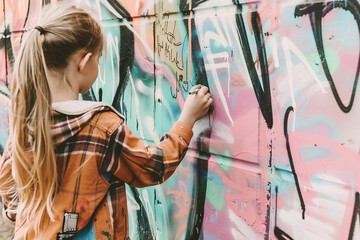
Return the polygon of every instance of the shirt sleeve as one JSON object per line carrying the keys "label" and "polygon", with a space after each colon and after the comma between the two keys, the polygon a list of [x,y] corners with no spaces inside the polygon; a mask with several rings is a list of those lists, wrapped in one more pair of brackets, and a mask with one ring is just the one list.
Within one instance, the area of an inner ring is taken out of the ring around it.
{"label": "shirt sleeve", "polygon": [[121,124],[112,135],[109,147],[109,151],[102,165],[103,171],[107,172],[133,187],[145,187],[161,183],[168,179],[173,173],[184,157],[193,134],[192,129],[183,122],[178,121],[173,126],[170,131],[163,135],[159,144],[146,146],[144,142],[136,136],[132,134],[131,130],[124,124]]}
{"label": "shirt sleeve", "polygon": [[10,142],[9,140],[4,150],[3,156],[1,157],[0,168],[0,193],[3,203],[3,216],[8,219],[6,220],[15,221],[16,216],[17,200],[17,196],[15,188],[15,182],[12,175],[12,158],[10,150]]}

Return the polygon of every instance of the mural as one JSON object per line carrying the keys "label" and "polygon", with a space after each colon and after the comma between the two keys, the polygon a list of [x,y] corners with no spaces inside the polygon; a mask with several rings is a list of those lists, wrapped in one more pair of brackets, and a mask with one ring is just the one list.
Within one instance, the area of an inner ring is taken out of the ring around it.
{"label": "mural", "polygon": [[[94,0],[82,1],[74,1],[81,6],[94,8],[101,18],[107,40],[106,53],[101,61],[99,77],[88,93],[80,98],[110,103],[126,116],[126,122],[134,133],[149,143],[156,143],[178,118],[190,88],[199,83],[208,86],[214,99],[213,110],[195,125],[193,138],[187,154],[175,174],[166,182],[158,186],[140,189],[127,187],[130,233],[131,239],[352,239],[360,236],[359,226],[360,208],[360,126],[360,101],[357,93],[360,64],[360,6],[358,0],[311,1],[297,0],[222,0]],[[13,62],[20,45],[23,32],[35,26],[42,7],[56,1],[44,0],[3,0],[0,4],[1,15],[0,28],[0,154],[8,137],[8,110]]]}

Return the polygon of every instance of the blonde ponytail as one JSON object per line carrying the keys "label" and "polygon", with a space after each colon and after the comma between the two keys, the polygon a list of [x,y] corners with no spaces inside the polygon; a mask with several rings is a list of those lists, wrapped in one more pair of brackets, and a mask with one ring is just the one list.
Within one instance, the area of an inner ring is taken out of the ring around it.
{"label": "blonde ponytail", "polygon": [[52,98],[47,76],[50,71],[62,72],[66,68],[69,57],[77,50],[84,49],[94,52],[100,52],[103,47],[103,34],[100,26],[89,14],[82,10],[73,6],[64,4],[49,7],[44,13],[37,28],[30,30],[25,38],[15,62],[14,77],[11,95],[12,105],[12,124],[13,130],[12,137],[13,175],[19,200],[16,214],[27,220],[35,220],[36,232],[42,229],[41,222],[47,214],[53,222],[54,218],[53,200],[59,189],[60,181],[51,133],[52,119]]}

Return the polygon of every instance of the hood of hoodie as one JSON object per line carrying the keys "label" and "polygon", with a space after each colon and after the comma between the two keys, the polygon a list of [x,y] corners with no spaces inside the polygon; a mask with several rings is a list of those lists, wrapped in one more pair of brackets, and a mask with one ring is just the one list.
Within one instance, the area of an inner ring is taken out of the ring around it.
{"label": "hood of hoodie", "polygon": [[73,101],[57,102],[52,104],[53,112],[53,119],[52,132],[54,147],[56,147],[60,145],[79,132],[82,128],[88,124],[88,123],[96,113],[104,111],[110,111],[114,112],[119,115],[120,118],[124,119],[124,116],[122,115],[115,109],[112,106],[102,102],[85,101],[79,100],[75,100]]}

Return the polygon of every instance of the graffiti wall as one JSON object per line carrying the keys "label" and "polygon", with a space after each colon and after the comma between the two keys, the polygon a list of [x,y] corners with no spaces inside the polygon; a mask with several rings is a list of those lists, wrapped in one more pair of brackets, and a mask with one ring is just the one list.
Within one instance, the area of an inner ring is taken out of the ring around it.
{"label": "graffiti wall", "polygon": [[[194,125],[194,136],[186,156],[174,175],[163,184],[153,187],[138,189],[127,186],[130,233],[132,239],[349,239],[360,237],[359,225],[360,209],[360,104],[358,89],[360,62],[360,5],[358,0],[311,1],[305,0],[126,0],[83,0],[75,2],[82,6],[90,6],[97,11],[102,21],[107,40],[106,53],[100,63],[100,75],[90,91],[80,98],[95,101],[104,101],[111,104],[126,116],[126,122],[133,132],[150,144],[159,142],[162,134],[169,130],[179,116],[190,88],[197,83],[208,86],[214,99],[213,110]],[[0,154],[8,137],[8,111],[13,63],[20,45],[23,32],[35,26],[43,5],[51,4],[54,0],[1,0],[0,5],[1,14],[0,25]]]}

